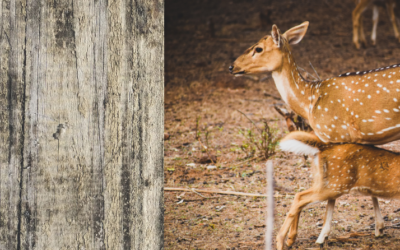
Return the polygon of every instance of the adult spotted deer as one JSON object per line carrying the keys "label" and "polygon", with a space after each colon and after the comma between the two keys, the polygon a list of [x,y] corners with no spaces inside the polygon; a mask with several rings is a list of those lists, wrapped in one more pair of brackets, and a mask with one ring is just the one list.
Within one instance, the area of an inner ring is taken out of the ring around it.
{"label": "adult spotted deer", "polygon": [[355,72],[348,72],[332,78],[320,81],[310,81],[303,78],[298,69],[292,54],[290,45],[299,43],[306,33],[309,23],[305,22],[300,25],[294,27],[282,34],[276,25],[272,25],[272,34],[264,37],[257,43],[249,48],[239,57],[230,68],[231,73],[237,76],[248,74],[271,72],[277,88],[282,98],[294,112],[308,120],[315,133],[322,141],[335,143],[348,142],[367,144],[383,144],[400,138],[400,64],[369,70],[362,70]]}
{"label": "adult spotted deer", "polygon": [[397,25],[395,13],[394,9],[396,4],[394,0],[358,0],[355,8],[352,13],[353,29],[353,43],[358,50],[360,47],[360,41],[365,47],[367,43],[364,33],[362,15],[368,6],[372,4],[373,16],[372,18],[373,22],[373,26],[371,36],[372,45],[376,45],[376,40],[377,28],[379,17],[379,12],[378,5],[385,4],[389,15],[390,21],[391,21],[396,39],[400,42],[400,36]]}
{"label": "adult spotted deer", "polygon": [[280,146],[283,151],[312,155],[315,155],[312,167],[312,171],[314,179],[312,188],[296,194],[294,201],[280,230],[277,236],[277,248],[282,250],[284,239],[290,228],[287,244],[292,245],[295,241],[300,213],[302,209],[309,204],[328,200],[327,211],[323,228],[319,237],[316,243],[322,244],[329,233],[330,229],[335,200],[344,194],[346,194],[353,190],[363,195],[372,196],[375,213],[375,236],[381,235],[384,228],[384,222],[380,212],[377,197],[386,198],[400,198],[400,155],[383,149],[368,145],[350,144],[327,144],[323,142],[316,136],[312,134],[304,132],[292,132],[281,141]]}

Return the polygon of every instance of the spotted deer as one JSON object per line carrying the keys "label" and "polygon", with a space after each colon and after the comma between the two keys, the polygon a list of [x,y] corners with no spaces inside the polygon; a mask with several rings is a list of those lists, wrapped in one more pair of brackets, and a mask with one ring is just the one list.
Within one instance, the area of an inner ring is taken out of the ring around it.
{"label": "spotted deer", "polygon": [[396,4],[394,0],[379,0],[381,1],[375,0],[356,0],[356,6],[352,13],[353,29],[353,43],[358,50],[360,47],[360,41],[364,48],[367,44],[364,32],[363,25],[363,12],[367,9],[369,5],[372,5],[373,15],[372,19],[373,21],[373,26],[371,36],[372,45],[376,45],[377,26],[379,19],[379,12],[378,5],[385,4],[388,12],[389,17],[393,27],[395,37],[400,43],[400,35],[398,30],[396,17],[394,9]]}
{"label": "spotted deer", "polygon": [[304,79],[300,73],[293,57],[290,46],[299,43],[306,33],[309,23],[305,22],[300,25],[296,26],[281,34],[277,26],[273,24],[271,34],[264,37],[257,43],[245,51],[242,55],[238,57],[230,68],[231,73],[236,76],[240,76],[244,74],[251,74],[271,72],[277,88],[283,100],[293,111],[307,120],[317,136],[324,142],[339,143],[347,142],[365,144],[383,144],[400,138],[400,65],[393,65],[371,70],[363,70],[345,73],[335,77],[319,81],[312,81]]}
{"label": "spotted deer", "polygon": [[372,196],[375,213],[375,236],[383,234],[384,222],[380,211],[377,197],[389,199],[394,198],[400,198],[400,155],[371,145],[349,144],[336,144],[324,143],[316,136],[312,134],[304,132],[292,132],[283,139],[280,144],[280,148],[284,151],[304,154],[313,155],[314,159],[312,166],[313,184],[311,188],[307,190],[296,194],[294,200],[285,220],[277,236],[277,248],[282,249],[284,240],[290,228],[287,243],[289,246],[293,244],[296,238],[300,213],[303,208],[309,204],[328,201],[326,216],[324,225],[316,243],[322,244],[329,233],[331,225],[332,216],[336,199],[343,195],[352,191],[364,195]]}

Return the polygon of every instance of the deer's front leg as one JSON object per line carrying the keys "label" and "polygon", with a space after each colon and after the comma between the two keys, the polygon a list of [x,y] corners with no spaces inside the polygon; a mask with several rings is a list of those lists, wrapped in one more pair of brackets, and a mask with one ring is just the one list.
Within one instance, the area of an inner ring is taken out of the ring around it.
{"label": "deer's front leg", "polygon": [[290,231],[289,231],[286,243],[287,246],[292,246],[295,241],[297,237],[298,232],[298,228],[299,220],[301,213],[302,210],[300,210],[298,214],[295,217],[290,228]]}
{"label": "deer's front leg", "polygon": [[278,250],[282,250],[284,245],[284,240],[293,222],[297,217],[299,213],[302,209],[305,206],[315,201],[317,201],[315,195],[314,197],[315,191],[316,190],[310,189],[296,194],[294,200],[285,220],[276,238],[277,244],[277,248]]}

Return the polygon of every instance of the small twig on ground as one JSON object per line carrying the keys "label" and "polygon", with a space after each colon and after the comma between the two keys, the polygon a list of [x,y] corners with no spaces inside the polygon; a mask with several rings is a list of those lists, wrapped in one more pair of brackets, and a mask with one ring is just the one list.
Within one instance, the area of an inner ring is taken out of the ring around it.
{"label": "small twig on ground", "polygon": [[255,157],[248,159],[244,161],[239,162],[231,165],[229,166],[233,167],[243,164],[247,162],[249,162],[253,160],[256,160],[262,157],[258,156],[256,157]]}
{"label": "small twig on ground", "polygon": [[264,81],[272,77],[272,75],[270,74],[264,77],[260,78],[260,82]]}
{"label": "small twig on ground", "polygon": [[204,198],[208,199],[210,197],[206,197],[201,194],[197,192],[193,189],[191,191],[196,194]]}
{"label": "small twig on ground", "polygon": [[[180,188],[164,187],[164,190],[167,191],[184,191],[197,193],[215,193],[220,194],[235,195],[242,196],[261,197],[267,197],[267,195],[263,194],[246,193],[242,192],[229,191],[219,190],[204,190],[198,189]],[[283,197],[283,195],[274,195],[274,197]]]}
{"label": "small twig on ground", "polygon": [[264,96],[271,97],[274,99],[279,100],[281,101],[282,99],[281,98],[268,93],[264,92]]}
{"label": "small twig on ground", "polygon": [[285,187],[282,186],[276,183],[278,182],[274,179],[274,190],[275,190],[287,193],[293,193],[293,189],[292,189]]}
{"label": "small twig on ground", "polygon": [[260,133],[261,135],[262,132],[251,119],[241,111],[240,110],[236,110],[245,116],[255,127]]}

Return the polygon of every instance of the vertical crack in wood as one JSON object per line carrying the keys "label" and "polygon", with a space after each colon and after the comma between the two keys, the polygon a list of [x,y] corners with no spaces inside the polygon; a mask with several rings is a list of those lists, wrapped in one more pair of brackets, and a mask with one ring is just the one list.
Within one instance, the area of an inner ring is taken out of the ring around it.
{"label": "vertical crack in wood", "polygon": [[[27,38],[26,34],[27,28],[27,15],[25,11],[25,31],[24,42],[23,55],[22,82],[21,82],[23,90],[22,96],[20,96],[21,100],[21,110],[22,114],[21,115],[22,121],[21,125],[20,148],[21,159],[20,164],[20,180],[19,189],[20,187],[19,194],[18,214],[17,241],[17,250],[21,249],[21,226],[23,218],[22,217],[22,203],[23,181],[24,162],[25,128],[25,116],[26,112],[25,108],[26,88],[26,60],[27,56],[26,54]],[[30,220],[30,213],[26,214],[25,215],[28,223]],[[26,210],[29,211],[29,209]]]}
{"label": "vertical crack in wood", "polygon": [[[10,36],[9,40],[10,42],[10,58],[8,64],[8,81],[7,85],[8,89],[8,108],[9,130],[9,141],[8,164],[10,191],[10,198],[14,195],[18,197],[14,201],[16,200],[16,217],[14,222],[13,219],[13,214],[11,213],[7,223],[8,230],[7,241],[7,245],[8,249],[14,249],[12,248],[20,249],[20,232],[22,215],[21,214],[21,193],[22,183],[21,176],[18,178],[20,182],[13,185],[16,177],[12,175],[12,170],[21,175],[22,170],[21,159],[18,155],[22,149],[21,143],[23,143],[23,138],[21,135],[20,126],[23,121],[19,121],[18,111],[18,107],[21,96],[17,94],[20,88],[18,80],[18,48],[18,36],[16,6],[15,1],[10,1]],[[13,206],[9,203],[9,209]],[[17,168],[20,168],[18,173]]]}
{"label": "vertical crack in wood", "polygon": [[[96,18],[99,22],[95,34],[96,37],[94,49],[94,66],[95,72],[94,76],[95,84],[95,102],[97,114],[93,117],[97,118],[96,124],[97,124],[98,139],[99,145],[97,145],[99,152],[99,162],[98,166],[95,166],[93,185],[97,196],[95,199],[94,204],[93,218],[95,245],[97,249],[105,249],[105,231],[106,229],[104,225],[105,217],[105,199],[104,195],[105,189],[105,176],[104,172],[105,164],[105,130],[106,132],[105,123],[105,100],[107,96],[107,69],[103,67],[107,64],[107,52],[108,48],[107,37],[107,1],[99,1],[94,5],[98,5],[97,9]],[[78,58],[75,50],[76,61],[76,65],[78,68]],[[77,79],[78,85],[79,87],[79,79]],[[76,38],[74,30],[74,39]],[[79,97],[79,102],[81,101]]]}

